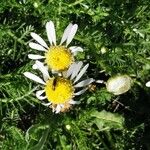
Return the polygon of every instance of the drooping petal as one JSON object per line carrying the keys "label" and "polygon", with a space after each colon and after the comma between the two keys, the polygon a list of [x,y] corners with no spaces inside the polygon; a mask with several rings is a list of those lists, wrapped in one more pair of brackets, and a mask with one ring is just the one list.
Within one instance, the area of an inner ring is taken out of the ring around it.
{"label": "drooping petal", "polygon": [[33,39],[34,39],[40,44],[46,48],[48,48],[47,44],[46,43],[40,36],[35,33],[32,32],[31,35]]}
{"label": "drooping petal", "polygon": [[71,100],[67,103],[74,105],[75,104],[80,104],[82,102],[78,101]]}
{"label": "drooping petal", "polygon": [[78,25],[76,24],[74,25],[73,25],[71,29],[67,38],[66,46],[68,46],[74,37],[77,31],[78,27]]}
{"label": "drooping petal", "polygon": [[66,28],[64,31],[60,44],[60,45],[66,41],[69,34],[73,25],[71,22]]}
{"label": "drooping petal", "polygon": [[44,47],[36,43],[30,42],[29,45],[31,48],[36,50],[43,51],[47,51]]}
{"label": "drooping petal", "polygon": [[51,102],[47,103],[43,103],[41,104],[48,107],[50,104],[51,106]]}
{"label": "drooping petal", "polygon": [[28,78],[34,81],[45,85],[45,82],[39,77],[34,74],[33,74],[29,72],[24,72],[23,74]]}
{"label": "drooping petal", "polygon": [[73,86],[76,87],[83,87],[88,85],[93,82],[94,82],[94,79],[93,78],[89,78],[89,79],[84,80]]}
{"label": "drooping petal", "polygon": [[46,99],[46,96],[40,96],[46,91],[44,90],[40,90],[36,92],[36,96],[39,100],[43,100]]}
{"label": "drooping petal", "polygon": [[75,84],[83,75],[86,71],[89,65],[88,63],[87,65],[85,65],[77,76],[74,81]]}
{"label": "drooping petal", "polygon": [[76,77],[80,70],[83,64],[83,62],[81,61],[79,62],[75,65],[70,79],[72,80]]}
{"label": "drooping petal", "polygon": [[44,64],[39,61],[36,61],[36,63],[35,63],[40,71],[41,71],[44,77],[45,81],[46,81],[50,78],[47,68],[43,65]]}
{"label": "drooping petal", "polygon": [[81,90],[76,93],[73,94],[76,96],[83,94],[88,88],[85,88]]}
{"label": "drooping petal", "polygon": [[83,49],[81,47],[77,46],[73,46],[69,47],[69,48],[74,55],[78,54],[76,53],[79,52],[83,52]]}
{"label": "drooping petal", "polygon": [[46,29],[48,38],[51,45],[52,45],[53,42],[55,46],[56,44],[56,36],[54,24],[52,21],[50,21],[46,23]]}
{"label": "drooping petal", "polygon": [[36,60],[46,58],[44,56],[32,54],[28,54],[28,58],[31,59]]}

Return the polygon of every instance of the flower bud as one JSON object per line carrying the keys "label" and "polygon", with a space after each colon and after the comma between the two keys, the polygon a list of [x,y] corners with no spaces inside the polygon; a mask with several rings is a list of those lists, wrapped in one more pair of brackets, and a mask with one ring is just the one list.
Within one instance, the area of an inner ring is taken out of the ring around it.
{"label": "flower bud", "polygon": [[150,87],[150,82],[149,80],[146,84],[147,87]]}
{"label": "flower bud", "polygon": [[38,3],[37,2],[33,2],[35,3],[33,4],[35,8],[38,8]]}
{"label": "flower bud", "polygon": [[69,130],[71,129],[71,126],[70,125],[66,125],[66,129]]}
{"label": "flower bud", "polygon": [[131,87],[131,78],[127,75],[118,75],[114,77],[112,77],[107,81],[106,86],[107,90],[115,95],[119,95],[124,93],[128,91]]}
{"label": "flower bud", "polygon": [[106,47],[102,47],[100,51],[101,51],[102,55],[103,54],[107,52],[107,48]]}

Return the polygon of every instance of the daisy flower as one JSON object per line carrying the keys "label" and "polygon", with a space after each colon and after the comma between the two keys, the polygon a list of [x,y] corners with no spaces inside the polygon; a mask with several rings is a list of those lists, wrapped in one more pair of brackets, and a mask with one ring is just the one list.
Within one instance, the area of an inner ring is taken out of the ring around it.
{"label": "daisy flower", "polygon": [[[77,104],[80,102],[78,101],[74,101],[73,99],[74,97],[82,94],[88,89],[88,85],[92,83],[94,80],[93,78],[89,78],[82,81],[79,81],[83,75],[86,71],[89,65],[88,64],[84,66],[83,65],[82,61],[74,63],[70,66],[68,70],[62,73],[62,76],[52,77],[51,78],[48,72],[48,68],[44,66],[44,64],[38,61],[36,61],[37,68],[41,71],[43,75],[43,79],[29,72],[25,72],[24,75],[28,78],[43,85],[43,89],[36,92],[36,97],[40,100],[41,100],[44,105],[49,106],[50,106],[55,113],[64,112],[71,108],[71,107],[73,104]],[[48,103],[45,103],[45,99],[49,100],[48,101]]]}
{"label": "daisy flower", "polygon": [[[61,41],[59,45],[56,44],[56,36],[54,24],[52,21],[50,21],[46,23],[46,29],[47,35],[50,45],[47,45],[45,41],[38,35],[37,34],[32,32],[31,34],[32,38],[36,41],[36,43],[32,42],[29,43],[29,46],[33,49],[40,51],[42,51],[45,53],[42,55],[30,54],[27,56],[31,59],[35,60],[44,59],[44,61],[51,70],[56,71],[62,71],[67,70],[70,65],[74,62],[74,57],[77,53],[78,51],[82,51],[84,50],[80,47],[76,46],[68,47],[68,46],[74,37],[77,31],[79,25],[75,24],[74,25],[70,23],[64,31]],[[65,41],[65,45],[64,43]]]}

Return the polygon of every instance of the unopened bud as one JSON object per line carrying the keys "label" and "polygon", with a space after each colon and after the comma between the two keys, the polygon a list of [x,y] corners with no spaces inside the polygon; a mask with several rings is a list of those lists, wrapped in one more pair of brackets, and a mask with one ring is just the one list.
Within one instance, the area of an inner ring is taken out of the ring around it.
{"label": "unopened bud", "polygon": [[115,95],[119,95],[124,93],[128,91],[131,87],[131,78],[127,75],[117,75],[119,76],[112,77],[107,81],[106,86],[107,90]]}
{"label": "unopened bud", "polygon": [[66,129],[69,130],[71,129],[71,126],[70,125],[66,125]]}
{"label": "unopened bud", "polygon": [[38,8],[38,3],[36,2],[34,2],[33,6],[36,8]]}
{"label": "unopened bud", "polygon": [[147,87],[150,87],[150,82],[149,80],[146,84]]}

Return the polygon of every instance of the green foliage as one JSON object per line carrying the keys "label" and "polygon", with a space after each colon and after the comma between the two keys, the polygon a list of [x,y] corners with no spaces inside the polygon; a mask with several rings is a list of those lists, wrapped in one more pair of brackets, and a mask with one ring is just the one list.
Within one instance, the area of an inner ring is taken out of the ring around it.
{"label": "green foliage", "polygon": [[[7,150],[48,150],[46,149],[67,150],[120,150],[133,149],[131,150],[146,149],[150,149],[149,141],[150,137],[150,121],[150,113],[149,109],[150,105],[150,98],[149,89],[145,87],[145,84],[150,78],[149,72],[150,68],[150,21],[149,0],[126,0],[128,1],[120,0],[54,0],[0,0],[0,7],[0,77],[0,149]],[[23,72],[32,70],[34,72],[31,68],[33,62],[26,57],[30,52],[37,53],[30,49],[28,44],[31,40],[30,32],[37,32],[47,42],[45,27],[45,23],[50,20],[54,21],[57,31],[58,42],[60,40],[64,29],[70,21],[79,25],[79,29],[72,44],[82,46],[85,52],[77,54],[77,60],[82,60],[86,63],[90,64],[87,74],[90,77],[106,82],[109,77],[118,74],[127,74],[132,77],[133,81],[132,87],[130,91],[120,96],[115,96],[107,92],[104,84],[94,83],[96,87],[76,99],[81,101],[81,104],[75,106],[68,112],[60,114],[53,114],[50,108],[42,106],[35,96],[34,92],[40,88],[30,81],[23,76]]]}
{"label": "green foliage", "polygon": [[100,131],[103,130],[110,130],[111,128],[118,129],[123,129],[123,124],[124,120],[122,116],[111,114],[113,113],[107,112],[104,110],[105,111],[97,112],[93,112],[92,111],[91,116],[96,118],[95,121],[95,122],[98,127]]}

